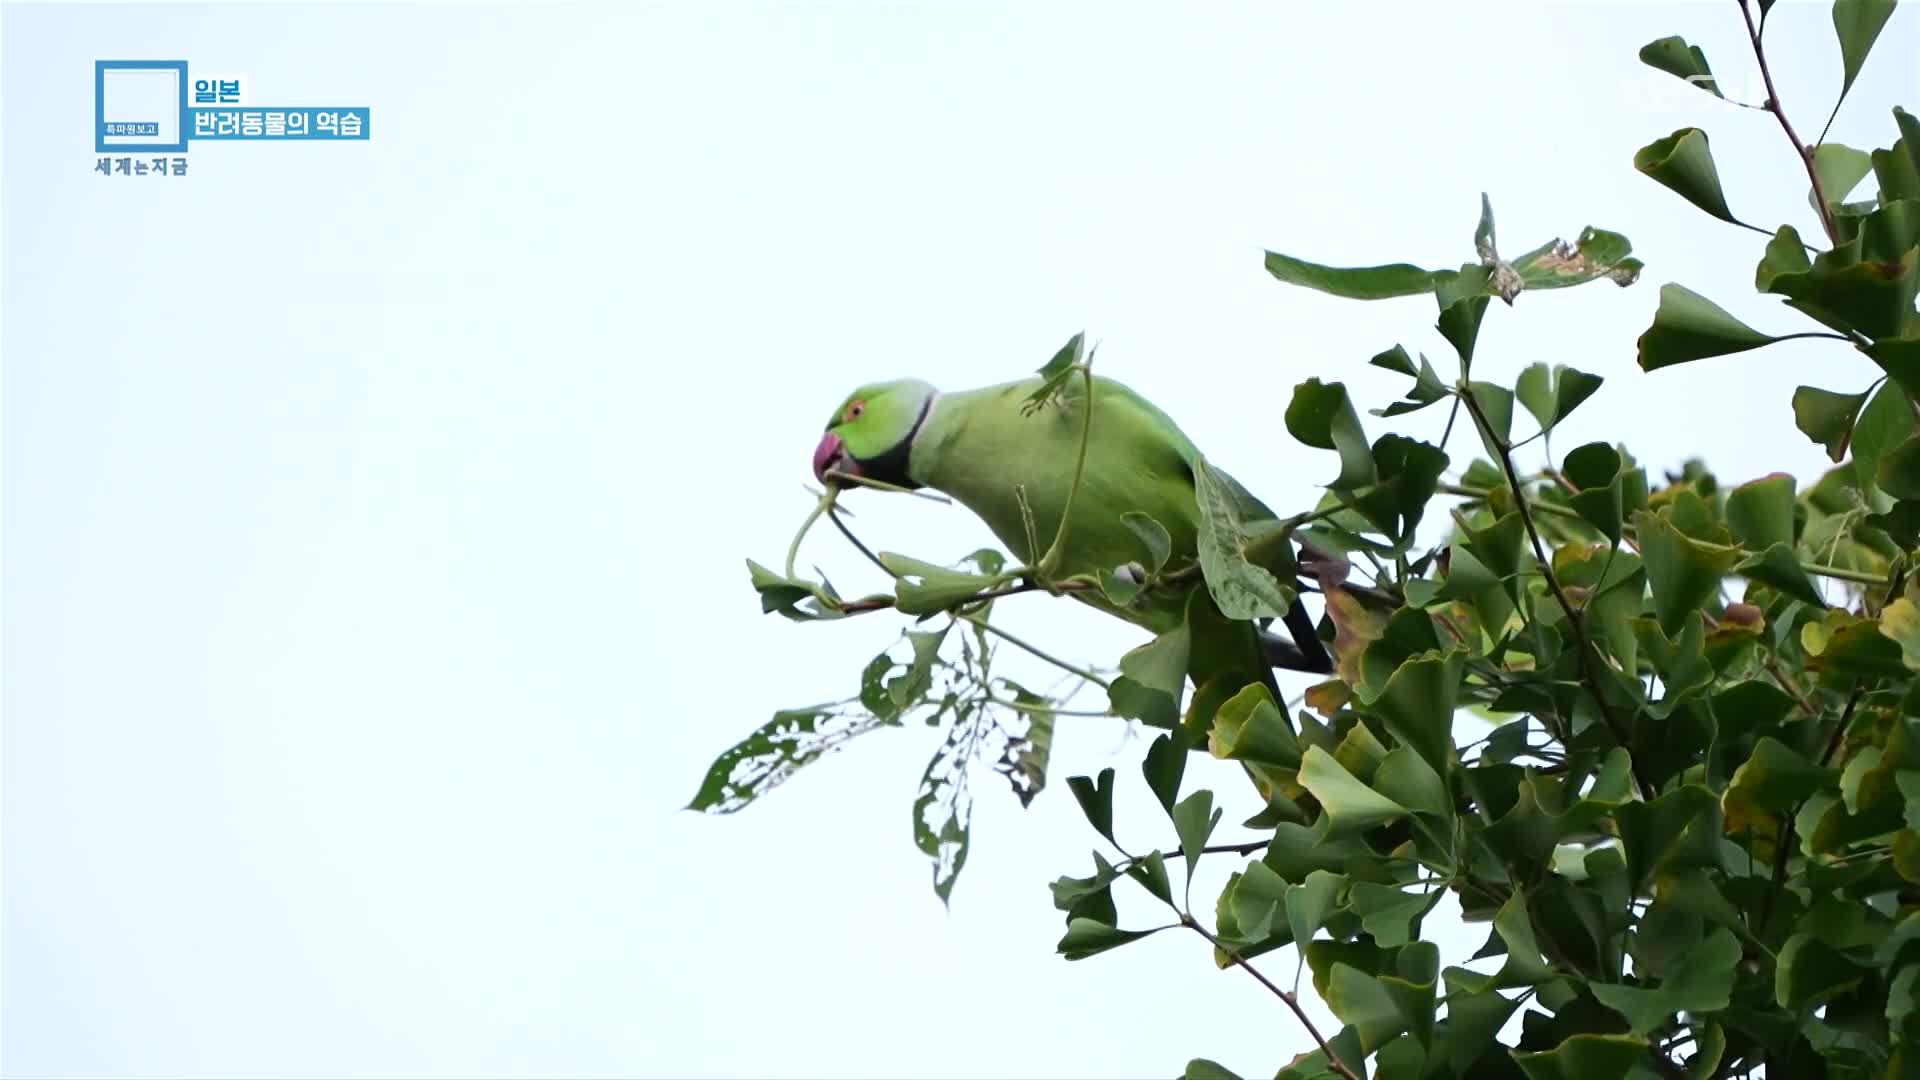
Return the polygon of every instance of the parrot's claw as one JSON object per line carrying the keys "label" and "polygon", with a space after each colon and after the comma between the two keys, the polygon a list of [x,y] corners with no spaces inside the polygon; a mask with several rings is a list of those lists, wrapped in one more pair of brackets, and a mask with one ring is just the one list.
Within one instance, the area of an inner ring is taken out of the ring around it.
{"label": "parrot's claw", "polygon": [[1062,596],[1066,591],[1040,565],[1022,567],[1010,572],[1009,576],[1017,578],[1024,588],[1044,591],[1053,596]]}

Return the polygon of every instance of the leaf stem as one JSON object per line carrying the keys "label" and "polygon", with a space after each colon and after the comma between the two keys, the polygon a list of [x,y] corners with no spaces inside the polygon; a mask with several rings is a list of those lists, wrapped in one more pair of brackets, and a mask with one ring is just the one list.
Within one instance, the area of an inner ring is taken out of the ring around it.
{"label": "leaf stem", "polygon": [[1862,341],[1848,335],[1826,331],[1802,331],[1772,337],[1774,342],[1798,339],[1810,339],[1815,338],[1836,340],[1860,345]]}
{"label": "leaf stem", "polygon": [[1052,543],[1035,568],[1042,579],[1051,580],[1065,554],[1065,545],[1069,532],[1072,511],[1084,476],[1089,445],[1092,418],[1095,407],[1095,391],[1090,358],[1077,365],[1085,385],[1085,400],[1080,441],[1074,475]]}
{"label": "leaf stem", "polygon": [[834,492],[830,489],[819,498],[792,538],[787,552],[784,566],[786,578],[791,581],[796,578],[795,566],[799,550],[803,540],[817,520],[830,509],[835,500]]}
{"label": "leaf stem", "polygon": [[[1757,225],[1738,221],[1733,221],[1736,226],[1770,238],[1777,236],[1776,232]],[[1818,249],[1803,243],[1803,249],[1817,253]],[[1759,107],[1747,106],[1755,108]],[[1767,111],[1763,109],[1759,111]]]}
{"label": "leaf stem", "polygon": [[1459,402],[1456,398],[1449,410],[1448,418],[1443,433],[1440,449],[1444,450],[1449,441],[1459,410]]}
{"label": "leaf stem", "polygon": [[1831,244],[1839,245],[1837,226],[1815,165],[1814,156],[1797,134],[1783,108],[1774,84],[1762,41],[1761,28],[1756,25],[1748,0],[1740,0],[1739,4],[1767,95],[1762,107],[1775,116],[1807,173],[1821,223]]}
{"label": "leaf stem", "polygon": [[1766,668],[1777,684],[1796,701],[1809,717],[1817,716],[1819,711],[1809,698],[1792,683],[1786,672],[1782,670],[1777,654],[1770,652],[1765,663]]}
{"label": "leaf stem", "polygon": [[1801,562],[1801,568],[1806,572],[1834,579],[1869,585],[1887,585],[1887,579],[1883,576],[1876,576],[1871,573],[1809,562]]}
{"label": "leaf stem", "polygon": [[1086,681],[1100,686],[1104,689],[1110,689],[1110,682],[1091,672],[1054,656],[994,625],[978,614],[964,614],[961,618],[1042,660],[1047,662]]}
{"label": "leaf stem", "polygon": [[[1444,484],[1439,486],[1441,493],[1455,495],[1485,501],[1494,493],[1495,489],[1481,488],[1452,484]],[[1570,507],[1530,500],[1531,509],[1568,518],[1583,520],[1577,511]],[[1519,496],[1520,492],[1517,488],[1514,493]]]}
{"label": "leaf stem", "polygon": [[886,566],[870,548],[860,540],[842,520],[839,515],[833,508],[828,508],[828,519],[852,545],[869,561],[896,580],[899,576]]}
{"label": "leaf stem", "polygon": [[[1010,596],[1041,591],[1049,591],[1059,593],[1084,591],[1097,587],[1093,584],[1072,579],[1046,586],[1033,580],[985,591],[957,601],[949,607],[962,608]],[[896,598],[889,595],[876,595],[859,600],[842,603],[837,610],[843,615],[854,615],[895,608]]]}
{"label": "leaf stem", "polygon": [[[1236,844],[1216,845],[1201,848],[1197,854],[1251,854],[1265,849],[1270,845],[1271,839]],[[1177,843],[1167,856],[1173,858],[1183,858],[1184,854]]]}
{"label": "leaf stem", "polygon": [[[1784,890],[1789,853],[1795,842],[1795,821],[1805,801],[1801,801],[1792,814],[1783,816],[1776,837],[1774,864],[1771,879],[1771,887],[1762,897],[1760,914],[1752,931],[1756,939],[1763,937],[1772,913],[1774,896]],[[1858,703],[1866,688],[1865,682],[1857,682],[1849,694],[1835,730],[1820,760],[1820,764],[1823,768],[1840,744]]]}
{"label": "leaf stem", "polygon": [[834,470],[830,470],[825,476],[833,481],[846,482],[890,492],[910,495],[945,505],[952,505],[952,499],[944,495],[902,486],[855,474]]}
{"label": "leaf stem", "polygon": [[1288,1006],[1327,1059],[1328,1067],[1347,1080],[1360,1080],[1359,1076],[1338,1057],[1299,1003],[1298,997],[1276,985],[1230,947],[1224,944],[1189,915],[1182,913],[1181,924],[1196,932]]}
{"label": "leaf stem", "polygon": [[1041,705],[1025,703],[1013,700],[990,696],[984,699],[989,704],[1024,713],[1044,714],[1058,716],[1092,718],[1113,718],[1119,715],[1109,710],[1080,710],[1056,708],[1050,705]]}

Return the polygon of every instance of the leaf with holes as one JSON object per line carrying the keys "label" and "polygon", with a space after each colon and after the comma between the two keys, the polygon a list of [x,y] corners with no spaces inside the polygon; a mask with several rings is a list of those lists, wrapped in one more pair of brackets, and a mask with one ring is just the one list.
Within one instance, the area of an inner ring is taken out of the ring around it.
{"label": "leaf with holes", "polygon": [[1008,781],[1023,807],[1029,806],[1046,784],[1056,720],[1051,701],[1009,680],[1001,680],[1003,686],[1013,693],[1025,730],[1017,737],[1009,738],[1004,752],[995,767]]}
{"label": "leaf with holes", "polygon": [[888,720],[865,714],[850,714],[819,708],[781,711],[749,737],[720,755],[713,763],[687,808],[712,813],[734,813],[791,778],[796,771],[839,749],[854,738],[890,724]]}
{"label": "leaf with holes", "polygon": [[914,843],[931,860],[934,891],[944,904],[950,903],[951,891],[965,865],[969,850],[972,797],[968,787],[968,769],[989,724],[983,712],[967,712],[956,719],[923,773],[912,809]]}
{"label": "leaf with holes", "polygon": [[1525,290],[1556,289],[1579,285],[1604,278],[1624,288],[1636,282],[1644,264],[1630,256],[1631,245],[1623,234],[1589,227],[1584,228],[1574,243],[1555,239],[1514,259],[1511,268]]}

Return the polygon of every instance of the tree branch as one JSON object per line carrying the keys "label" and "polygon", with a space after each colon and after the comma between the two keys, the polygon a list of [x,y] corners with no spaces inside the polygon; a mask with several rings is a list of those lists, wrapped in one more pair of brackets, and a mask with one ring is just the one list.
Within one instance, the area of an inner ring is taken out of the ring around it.
{"label": "tree branch", "polygon": [[1359,1075],[1339,1059],[1300,1004],[1297,996],[1283,989],[1266,977],[1235,951],[1224,944],[1189,915],[1182,913],[1181,924],[1196,932],[1288,1006],[1326,1057],[1330,1069],[1347,1080],[1360,1080]]}
{"label": "tree branch", "polygon": [[1760,28],[1755,22],[1747,0],[1741,0],[1739,4],[1768,97],[1762,107],[1775,116],[1807,173],[1822,226],[1832,244],[1839,245],[1838,229],[1816,168],[1813,154],[1798,136],[1783,108],[1773,82],[1770,69],[1762,41]]}
{"label": "tree branch", "polygon": [[[1763,936],[1773,910],[1774,896],[1783,890],[1786,877],[1786,864],[1795,839],[1795,821],[1801,808],[1797,805],[1793,813],[1783,818],[1776,836],[1776,847],[1771,880],[1772,886],[1763,896],[1758,920],[1753,931],[1756,938]],[[1856,683],[1846,702],[1836,727],[1818,764],[1825,766],[1841,742],[1845,731],[1849,726],[1857,704],[1866,688],[1864,683]]]}
{"label": "tree branch", "polygon": [[[1487,443],[1498,450],[1501,465],[1515,496],[1515,505],[1529,538],[1539,568],[1551,594],[1564,612],[1589,682],[1588,689],[1608,727],[1631,760],[1635,757],[1629,733],[1614,714],[1602,690],[1604,670],[1602,661],[1585,628],[1583,612],[1571,605],[1555,573],[1534,519],[1506,439],[1495,432],[1469,387],[1463,385],[1456,392]],[[1656,790],[1635,762],[1634,773],[1644,797],[1650,802],[1656,797]]]}

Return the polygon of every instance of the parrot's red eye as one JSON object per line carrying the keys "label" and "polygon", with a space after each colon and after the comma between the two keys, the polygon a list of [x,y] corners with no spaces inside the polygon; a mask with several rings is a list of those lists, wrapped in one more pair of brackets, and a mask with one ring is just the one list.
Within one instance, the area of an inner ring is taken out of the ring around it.
{"label": "parrot's red eye", "polygon": [[861,400],[856,400],[848,405],[845,411],[845,420],[849,422],[858,420],[864,414],[865,403]]}

